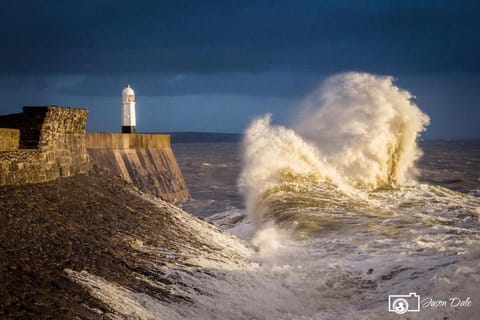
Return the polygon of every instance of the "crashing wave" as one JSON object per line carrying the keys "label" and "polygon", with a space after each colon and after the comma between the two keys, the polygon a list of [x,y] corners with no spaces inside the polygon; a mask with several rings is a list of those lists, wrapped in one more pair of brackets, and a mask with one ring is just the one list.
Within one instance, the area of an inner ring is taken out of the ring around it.
{"label": "crashing wave", "polygon": [[240,188],[247,200],[247,208],[253,221],[260,225],[274,215],[278,223],[292,217],[287,209],[315,208],[317,212],[325,208],[339,208],[340,213],[362,207],[362,195],[365,191],[409,185],[415,182],[417,172],[415,163],[422,154],[415,141],[429,123],[429,118],[414,104],[410,93],[395,86],[393,78],[362,73],[345,73],[328,78],[322,86],[304,101],[294,129],[272,125],[270,115],[254,120],[246,132],[244,142],[243,169],[239,182]]}

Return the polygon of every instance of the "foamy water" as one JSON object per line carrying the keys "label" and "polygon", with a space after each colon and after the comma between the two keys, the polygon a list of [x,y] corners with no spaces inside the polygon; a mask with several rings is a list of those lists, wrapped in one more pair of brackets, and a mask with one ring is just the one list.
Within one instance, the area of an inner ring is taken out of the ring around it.
{"label": "foamy water", "polygon": [[[165,273],[175,280],[169,288],[191,298],[190,303],[164,302],[105,281],[93,275],[66,270],[73,280],[84,285],[124,317],[149,319],[399,319],[399,315],[388,311],[388,295],[417,293],[424,305],[430,300],[471,299],[471,306],[443,307],[423,306],[419,312],[406,313],[411,319],[473,319],[480,311],[480,237],[479,220],[480,210],[478,169],[458,170],[469,163],[476,169],[480,163],[477,153],[466,150],[467,156],[448,163],[439,169],[452,147],[431,148],[433,156],[426,154],[419,171],[418,164],[422,151],[416,140],[428,124],[428,118],[412,100],[411,94],[396,87],[392,78],[352,73],[332,77],[301,104],[297,123],[291,128],[272,125],[270,115],[258,118],[248,127],[242,148],[234,144],[173,146],[195,199],[183,206],[199,215],[209,214],[208,220],[240,239],[218,232],[204,224],[192,221],[179,210],[171,209],[181,226],[218,251],[185,246],[179,253],[132,243],[132,249],[151,253],[151,270]],[[155,260],[166,254],[182,255],[189,265],[156,266]],[[449,189],[453,182],[462,193]],[[238,194],[235,185],[237,179],[240,186]]]}

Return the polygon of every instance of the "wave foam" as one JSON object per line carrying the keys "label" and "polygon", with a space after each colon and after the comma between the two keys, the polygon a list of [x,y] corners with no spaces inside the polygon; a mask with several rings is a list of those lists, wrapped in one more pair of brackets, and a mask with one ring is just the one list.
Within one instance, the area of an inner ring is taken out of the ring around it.
{"label": "wave foam", "polygon": [[[243,168],[239,181],[240,189],[246,197],[247,207],[252,219],[257,225],[264,222],[266,216],[272,214],[272,204],[279,205],[287,199],[293,200],[295,206],[307,206],[319,208],[319,204],[328,205],[329,199],[334,202],[351,197],[358,199],[366,191],[382,188],[396,187],[414,183],[416,174],[415,162],[422,154],[415,141],[429,122],[429,118],[414,104],[410,93],[395,86],[392,77],[374,75],[363,73],[346,73],[331,77],[316,91],[305,100],[301,107],[301,111],[294,129],[270,125],[271,115],[267,115],[253,121],[247,131],[244,139]],[[283,206],[277,212],[286,211]]]}

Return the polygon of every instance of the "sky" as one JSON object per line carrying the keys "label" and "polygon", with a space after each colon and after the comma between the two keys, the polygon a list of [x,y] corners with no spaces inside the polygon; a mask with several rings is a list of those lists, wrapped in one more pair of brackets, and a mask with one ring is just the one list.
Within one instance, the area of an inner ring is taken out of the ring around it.
{"label": "sky", "polygon": [[88,131],[119,132],[121,124],[121,91],[127,82],[135,89],[137,102],[137,130],[146,132],[198,131],[217,132],[242,132],[256,116],[271,112],[275,123],[288,125],[296,113],[301,101],[327,77],[340,72],[357,71],[393,76],[398,86],[408,90],[416,97],[415,102],[431,119],[431,125],[423,136],[427,139],[463,139],[480,138],[480,2],[458,0],[404,1],[322,0],[279,0],[153,1],[95,0],[84,1],[54,0],[19,0],[2,3],[0,14],[0,36],[3,45],[0,51],[0,93],[3,99],[0,108],[0,114],[19,112],[24,105],[61,105],[89,108]]}

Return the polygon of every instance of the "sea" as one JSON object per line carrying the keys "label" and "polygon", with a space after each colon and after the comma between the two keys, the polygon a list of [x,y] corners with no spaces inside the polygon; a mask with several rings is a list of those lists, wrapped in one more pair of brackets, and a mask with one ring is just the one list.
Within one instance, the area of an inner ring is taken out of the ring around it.
{"label": "sea", "polygon": [[[314,235],[297,238],[276,233],[273,225],[259,236],[248,214],[244,199],[237,187],[241,170],[242,143],[182,143],[173,145],[176,156],[193,198],[181,206],[184,210],[209,221],[239,237],[248,241],[255,240],[261,247],[255,260],[266,275],[252,271],[252,283],[231,289],[237,291],[231,298],[238,294],[246,295],[232,319],[400,319],[400,315],[388,311],[388,296],[414,293],[420,297],[420,311],[406,313],[412,319],[477,319],[480,302],[480,230],[479,226],[480,202],[480,140],[464,141],[421,141],[420,146],[424,153],[418,164],[420,173],[418,186],[389,190],[373,191],[371,196],[374,208],[339,208],[332,198],[332,213],[323,213],[322,221],[315,219]],[[457,299],[472,301],[470,306],[452,307],[450,303],[458,303]],[[211,314],[199,318],[207,318],[222,314],[220,304],[217,310],[212,305]],[[294,204],[293,214],[305,214],[305,209],[296,208]],[[262,281],[274,282],[273,287],[267,287]],[[314,206],[308,206],[311,211],[320,211]],[[259,306],[257,300],[260,295],[263,305]]]}
{"label": "sea", "polygon": [[199,298],[198,319],[477,319],[480,312],[480,140],[459,141],[425,140],[421,138],[432,120],[415,103],[410,93],[397,87],[393,78],[354,73],[333,76],[303,102],[297,118],[288,126],[274,124],[275,115],[260,116],[247,127],[242,142],[204,143],[179,143],[172,146],[192,196],[191,200],[179,206],[241,239],[255,250],[249,260],[251,266],[240,272],[221,274],[214,286],[206,285],[213,296],[208,303]]}
{"label": "sea", "polygon": [[[397,86],[393,78],[362,73],[346,73],[330,77],[301,103],[290,123],[275,123],[276,114],[259,115],[247,127],[238,142],[173,143],[173,149],[192,196],[190,201],[175,204],[185,211],[207,222],[203,223],[171,207],[171,213],[181,227],[198,237],[201,248],[188,246],[178,239],[179,252],[167,253],[173,256],[182,256],[187,263],[156,266],[157,256],[152,255],[151,266],[170,280],[169,289],[188,297],[188,303],[167,302],[123,289],[111,289],[122,298],[114,301],[108,290],[102,297],[120,313],[134,319],[243,319],[282,320],[378,319],[480,319],[480,141],[424,141],[423,136],[434,121],[415,102],[413,95]],[[88,279],[97,293],[113,286]],[[166,248],[148,248],[152,252],[165,253]]]}

